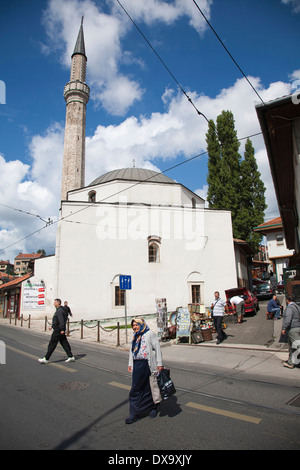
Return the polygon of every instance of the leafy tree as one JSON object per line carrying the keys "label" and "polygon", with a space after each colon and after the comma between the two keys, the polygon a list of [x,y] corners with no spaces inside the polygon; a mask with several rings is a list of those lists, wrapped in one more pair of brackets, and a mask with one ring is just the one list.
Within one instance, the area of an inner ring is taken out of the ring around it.
{"label": "leafy tree", "polygon": [[207,146],[209,158],[208,163],[208,194],[207,198],[210,208],[228,210],[232,211],[233,237],[247,241],[255,251],[259,246],[260,236],[252,231],[253,227],[258,225],[263,222],[264,214],[266,207],[264,195],[265,189],[259,173],[254,153],[254,149],[250,140],[247,140],[245,148],[244,160],[242,160],[239,151],[240,143],[237,136],[233,114],[229,111],[224,111],[217,117],[216,124],[211,120],[209,123],[209,127],[206,137]]}
{"label": "leafy tree", "polygon": [[253,249],[257,252],[261,239],[261,235],[252,231],[253,227],[257,226],[264,222],[264,212],[267,207],[265,200],[265,187],[260,175],[255,157],[255,152],[251,140],[247,139],[245,146],[244,160],[241,163],[241,174],[242,190],[240,200],[240,216],[236,223],[240,225],[239,229],[241,234],[241,238],[248,242]]}

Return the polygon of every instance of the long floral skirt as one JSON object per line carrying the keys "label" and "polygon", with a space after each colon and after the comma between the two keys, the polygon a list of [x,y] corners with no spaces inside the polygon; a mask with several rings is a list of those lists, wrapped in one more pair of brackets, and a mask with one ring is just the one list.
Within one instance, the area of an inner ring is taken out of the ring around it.
{"label": "long floral skirt", "polygon": [[129,394],[130,408],[130,416],[138,417],[149,412],[157,406],[153,402],[149,379],[150,373],[150,369],[147,360],[141,359],[143,360],[134,360],[132,378],[132,386]]}

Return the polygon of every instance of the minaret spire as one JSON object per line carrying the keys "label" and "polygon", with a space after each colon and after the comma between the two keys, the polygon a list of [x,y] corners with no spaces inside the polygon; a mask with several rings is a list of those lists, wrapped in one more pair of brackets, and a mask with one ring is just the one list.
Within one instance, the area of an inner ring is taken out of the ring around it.
{"label": "minaret spire", "polygon": [[66,200],[68,191],[84,187],[85,181],[85,137],[86,115],[86,105],[89,99],[89,88],[85,82],[87,57],[85,52],[85,48],[83,28],[83,17],[82,17],[79,31],[72,58],[70,81],[66,85],[64,89],[64,96],[66,103],[66,116],[64,146],[63,166],[61,196],[61,200]]}

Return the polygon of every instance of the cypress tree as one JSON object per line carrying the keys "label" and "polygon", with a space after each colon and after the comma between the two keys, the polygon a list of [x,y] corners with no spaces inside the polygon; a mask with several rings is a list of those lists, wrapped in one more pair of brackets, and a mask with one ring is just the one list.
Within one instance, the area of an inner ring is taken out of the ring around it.
{"label": "cypress tree", "polygon": [[261,238],[258,234],[253,233],[253,228],[263,222],[266,207],[264,194],[265,188],[259,173],[252,144],[249,138],[245,146],[244,160],[242,161],[239,151],[240,143],[237,136],[233,114],[229,111],[224,111],[217,117],[216,126],[211,119],[206,137],[208,156],[208,192],[207,199],[210,208],[217,209],[230,210],[232,214],[233,237],[247,241],[256,251]]}
{"label": "cypress tree", "polygon": [[264,212],[267,207],[265,200],[265,187],[260,175],[255,157],[255,152],[251,140],[247,139],[245,146],[244,160],[241,163],[241,178],[242,188],[240,204],[241,209],[240,214],[240,226],[241,238],[248,242],[255,252],[257,251],[261,240],[261,235],[253,231],[253,227],[257,226],[264,222]]}

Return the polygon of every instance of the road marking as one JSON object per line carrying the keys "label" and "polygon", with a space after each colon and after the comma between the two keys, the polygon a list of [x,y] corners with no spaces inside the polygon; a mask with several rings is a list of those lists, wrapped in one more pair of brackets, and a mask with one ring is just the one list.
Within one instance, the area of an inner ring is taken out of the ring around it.
{"label": "road marking", "polygon": [[121,383],[115,382],[111,382],[107,385],[109,385],[123,389],[130,390],[131,388],[132,387]]}
{"label": "road marking", "polygon": [[[15,348],[10,346],[6,345],[6,348],[24,356],[28,357],[35,360],[38,360],[38,357],[36,356],[21,350]],[[77,372],[77,370],[76,370],[60,364],[49,362],[51,363],[45,364],[47,365],[55,367],[65,371],[71,372]]]}
{"label": "road marking", "polygon": [[251,423],[258,424],[261,422],[261,419],[250,416],[232,412],[216,408],[203,405],[191,402],[190,402],[186,404],[186,406],[200,410],[228,417],[239,420],[246,421]]}

